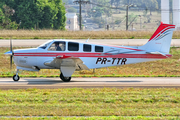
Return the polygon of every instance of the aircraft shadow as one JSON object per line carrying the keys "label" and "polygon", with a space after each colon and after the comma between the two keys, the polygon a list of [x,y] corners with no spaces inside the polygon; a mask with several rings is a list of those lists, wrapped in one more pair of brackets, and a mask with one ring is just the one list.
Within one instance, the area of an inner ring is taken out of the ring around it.
{"label": "aircraft shadow", "polygon": [[28,85],[44,85],[42,84],[47,85],[45,84],[49,85],[48,84],[50,85],[55,84],[67,83],[65,84],[72,83],[83,83],[81,82],[88,83],[93,83],[91,82],[96,83],[104,82],[113,83],[132,83],[143,82],[143,81],[134,80],[128,81],[124,81],[126,80],[122,81],[123,80],[117,81],[119,80],[115,81],[113,81],[107,80],[109,81],[105,80],[98,81],[92,80],[94,81],[88,81],[90,80],[86,81],[85,80],[83,81],[76,81],[78,80],[74,81],[73,82],[73,78],[72,81],[68,82],[64,82],[60,80],[49,79],[45,79],[41,78],[43,79],[23,79],[27,81],[18,81],[21,82],[28,82]]}
{"label": "aircraft shadow", "polygon": [[142,82],[144,81],[140,81],[134,80],[136,81],[131,80],[133,81],[70,81],[73,82],[128,82],[126,83],[135,82]]}
{"label": "aircraft shadow", "polygon": [[[45,79],[41,78],[43,79],[23,79],[27,81],[21,81],[22,82],[28,82],[28,85],[44,85],[42,84],[47,85],[55,84],[59,83],[63,83],[63,81],[59,80],[49,79]],[[19,82],[20,82],[20,81],[19,81]]]}

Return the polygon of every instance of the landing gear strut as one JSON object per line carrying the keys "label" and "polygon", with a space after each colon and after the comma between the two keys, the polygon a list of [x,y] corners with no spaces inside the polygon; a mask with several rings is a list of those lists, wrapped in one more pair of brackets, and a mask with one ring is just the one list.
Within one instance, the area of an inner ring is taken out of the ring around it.
{"label": "landing gear strut", "polygon": [[64,77],[64,76],[61,72],[60,77],[63,82],[69,82],[71,79],[71,77]]}
{"label": "landing gear strut", "polygon": [[16,74],[16,75],[13,76],[13,80],[15,81],[19,81],[20,78],[18,74],[19,70],[18,68]]}

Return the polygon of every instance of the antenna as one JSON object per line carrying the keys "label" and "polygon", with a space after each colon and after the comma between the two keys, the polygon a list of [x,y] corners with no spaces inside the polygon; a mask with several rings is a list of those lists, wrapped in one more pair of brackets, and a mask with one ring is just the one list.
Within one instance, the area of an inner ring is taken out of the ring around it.
{"label": "antenna", "polygon": [[85,41],[88,42],[90,37]]}

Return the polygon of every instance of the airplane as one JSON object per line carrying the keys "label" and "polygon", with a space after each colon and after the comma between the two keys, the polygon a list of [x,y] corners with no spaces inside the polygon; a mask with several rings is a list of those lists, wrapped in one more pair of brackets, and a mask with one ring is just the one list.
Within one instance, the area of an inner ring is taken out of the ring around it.
{"label": "airplane", "polygon": [[92,44],[88,42],[81,42],[70,40],[64,40],[60,39],[56,40],[50,40],[36,48],[12,50],[12,42],[10,42],[10,51],[3,54],[10,56],[11,66],[12,64],[12,57],[13,59],[17,70],[15,75],[13,77],[13,81],[18,81],[20,78],[18,74],[20,70],[35,71],[39,71],[42,69],[60,69],[60,79],[65,82],[69,82],[71,79],[71,75],[77,70],[86,70],[105,67],[116,66],[152,61],[156,60],[165,59],[173,56],[169,54],[170,46],[173,32],[175,28],[175,25],[161,23],[155,32],[146,44],[142,46],[116,46],[112,45]]}

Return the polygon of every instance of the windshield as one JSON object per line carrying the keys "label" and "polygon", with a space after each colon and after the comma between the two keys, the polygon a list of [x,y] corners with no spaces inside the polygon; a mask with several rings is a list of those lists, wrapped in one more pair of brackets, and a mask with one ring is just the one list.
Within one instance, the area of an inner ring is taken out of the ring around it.
{"label": "windshield", "polygon": [[48,49],[50,51],[65,51],[65,42],[63,41],[56,41],[52,44],[51,45]]}
{"label": "windshield", "polygon": [[38,48],[46,49],[46,47],[53,41],[51,40],[52,41],[47,41],[47,42],[39,46]]}

